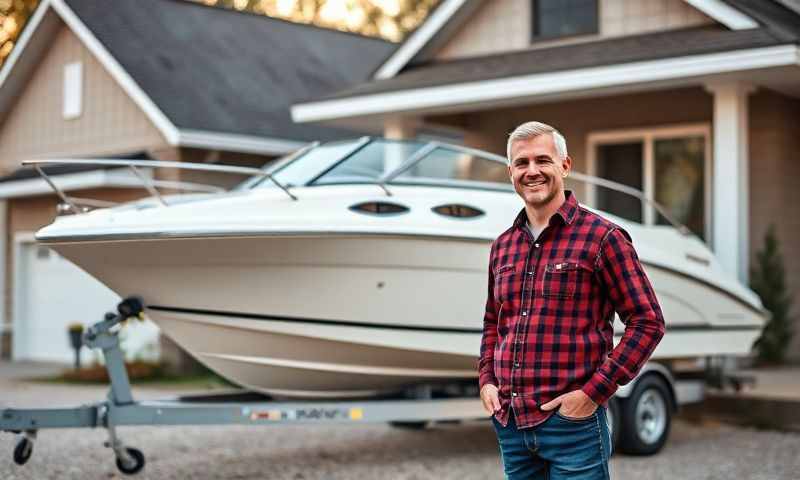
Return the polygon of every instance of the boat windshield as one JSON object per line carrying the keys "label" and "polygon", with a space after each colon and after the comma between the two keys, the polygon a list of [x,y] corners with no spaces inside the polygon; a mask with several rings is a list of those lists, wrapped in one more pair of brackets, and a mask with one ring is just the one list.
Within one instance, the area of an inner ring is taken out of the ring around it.
{"label": "boat windshield", "polygon": [[434,144],[425,153],[391,174],[384,180],[391,184],[423,184],[471,188],[495,189],[512,191],[513,188],[509,180],[507,166],[504,158],[479,151],[461,147],[442,144]]}
{"label": "boat windshield", "polygon": [[[512,190],[507,173],[505,159],[489,153],[463,147],[435,142],[407,141],[363,138],[363,139],[328,143],[310,149],[306,152],[285,162],[280,162],[267,170],[277,182],[286,187],[344,184],[376,184],[430,185],[501,190]],[[264,178],[252,184],[249,188],[268,188],[278,186],[274,181]]]}
{"label": "boat windshield", "polygon": [[[364,139],[332,142],[317,146],[294,158],[287,162],[278,162],[267,167],[266,171],[272,175],[274,179],[286,187],[304,186],[322,173],[326,171],[366,143]],[[275,183],[264,177],[251,185],[250,188],[276,187]]]}

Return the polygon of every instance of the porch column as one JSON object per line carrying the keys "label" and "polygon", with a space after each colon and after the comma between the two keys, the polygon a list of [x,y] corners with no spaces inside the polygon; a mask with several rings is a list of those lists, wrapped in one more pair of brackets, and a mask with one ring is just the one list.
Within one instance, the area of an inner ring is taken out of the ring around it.
{"label": "porch column", "polygon": [[413,139],[416,135],[416,131],[418,128],[420,123],[418,119],[413,117],[393,116],[394,117],[389,117],[384,120],[384,137],[394,140]]}
{"label": "porch column", "polygon": [[749,163],[748,140],[748,95],[756,89],[751,85],[739,82],[706,84],[707,90],[713,94],[713,157],[712,180],[712,248],[725,269],[736,276],[741,281],[746,283],[748,278],[748,246],[749,216],[748,167]]}
{"label": "porch column", "polygon": [[[418,118],[410,117],[394,116],[396,117],[389,117],[384,120],[384,138],[391,140],[409,140],[415,138],[419,124]],[[393,170],[402,164],[406,159],[405,150],[398,146],[387,146],[385,151],[384,172],[388,172]]]}

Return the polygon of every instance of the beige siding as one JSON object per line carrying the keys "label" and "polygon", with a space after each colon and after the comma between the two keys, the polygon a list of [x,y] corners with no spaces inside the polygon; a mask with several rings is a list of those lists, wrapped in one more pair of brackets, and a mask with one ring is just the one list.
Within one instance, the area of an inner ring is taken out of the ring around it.
{"label": "beige siding", "polygon": [[[63,26],[23,92],[0,127],[0,171],[6,172],[17,167],[22,159],[32,158],[122,153],[155,148],[166,144],[165,140],[148,119],[80,41],[67,27]],[[62,115],[64,65],[78,61],[83,63],[83,103],[82,114],[75,119],[64,120]]]}
{"label": "beige siding", "polygon": [[800,150],[800,100],[787,97],[770,91],[761,90],[750,98],[750,213],[750,254],[751,262],[755,261],[755,253],[763,247],[764,236],[770,224],[774,224],[786,271],[789,290],[794,296],[795,337],[788,354],[794,361],[800,360],[800,214],[800,190],[797,185],[800,174],[800,162],[797,157]]}
{"label": "beige siding", "polygon": [[436,59],[450,59],[494,53],[511,50],[518,50],[526,48],[530,43],[531,0],[491,0],[484,3],[445,45],[436,55]]}
{"label": "beige siding", "polygon": [[600,0],[599,9],[599,35],[592,35],[531,43],[532,17],[531,0],[493,0],[488,2],[473,14],[472,18],[464,24],[454,36],[436,55],[436,59],[450,59],[497,53],[507,51],[550,46],[569,43],[580,42],[615,36],[639,34],[647,32],[682,28],[713,23],[711,19],[682,0]]}

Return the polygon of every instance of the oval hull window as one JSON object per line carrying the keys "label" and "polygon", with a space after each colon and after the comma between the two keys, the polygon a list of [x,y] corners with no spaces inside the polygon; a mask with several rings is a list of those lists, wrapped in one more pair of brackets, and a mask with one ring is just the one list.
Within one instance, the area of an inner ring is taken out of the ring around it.
{"label": "oval hull window", "polygon": [[473,218],[485,215],[482,210],[462,204],[448,204],[435,207],[431,210],[440,215],[455,218]]}
{"label": "oval hull window", "polygon": [[388,202],[363,202],[349,207],[350,210],[360,213],[375,215],[393,215],[402,214],[408,212],[410,208],[399,204]]}

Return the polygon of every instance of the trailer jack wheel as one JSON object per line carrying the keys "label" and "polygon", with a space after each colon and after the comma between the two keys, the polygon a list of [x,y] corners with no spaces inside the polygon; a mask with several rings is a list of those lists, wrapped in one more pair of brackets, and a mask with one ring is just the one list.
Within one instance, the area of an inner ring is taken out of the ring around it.
{"label": "trailer jack wheel", "polygon": [[25,464],[29,460],[32,455],[33,451],[33,442],[29,439],[23,436],[17,443],[14,449],[13,454],[13,459],[16,464],[21,466]]}
{"label": "trailer jack wheel", "polygon": [[128,475],[132,475],[141,471],[145,465],[145,455],[139,450],[134,448],[126,447],[125,452],[127,453],[128,459],[124,459],[119,456],[116,459],[116,465],[121,472]]}

